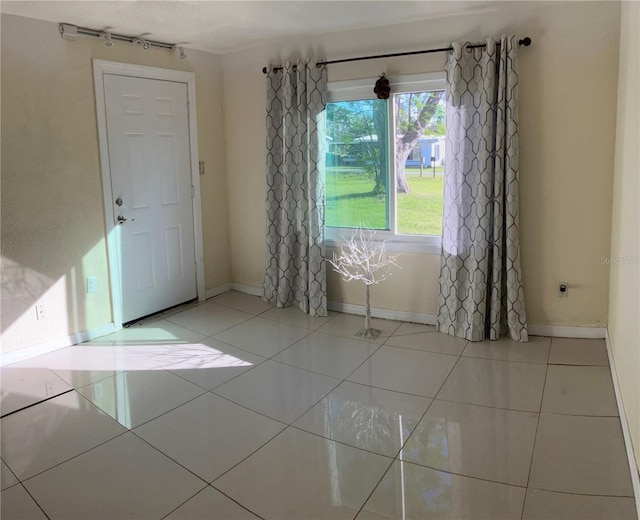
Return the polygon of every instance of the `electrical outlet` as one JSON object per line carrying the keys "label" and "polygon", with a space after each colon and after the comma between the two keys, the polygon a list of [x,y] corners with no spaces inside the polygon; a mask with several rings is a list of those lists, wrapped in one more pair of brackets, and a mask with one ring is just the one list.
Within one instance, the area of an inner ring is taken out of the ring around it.
{"label": "electrical outlet", "polygon": [[560,296],[563,297],[567,297],[568,295],[568,284],[565,282],[560,282],[559,284],[559,288]]}
{"label": "electrical outlet", "polygon": [[95,276],[89,276],[86,281],[87,285],[86,286],[86,292],[89,293],[96,293],[97,291],[97,277]]}
{"label": "electrical outlet", "polygon": [[37,320],[42,320],[46,318],[45,308],[44,304],[36,304],[36,314]]}

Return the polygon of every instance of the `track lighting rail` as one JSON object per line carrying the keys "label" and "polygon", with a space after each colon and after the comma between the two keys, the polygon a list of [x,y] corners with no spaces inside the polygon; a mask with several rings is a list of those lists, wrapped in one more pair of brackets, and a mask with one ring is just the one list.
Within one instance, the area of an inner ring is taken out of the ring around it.
{"label": "track lighting rail", "polygon": [[96,37],[104,40],[105,46],[110,46],[116,41],[139,45],[146,50],[150,48],[156,48],[174,51],[176,49],[180,50],[180,58],[183,59],[184,51],[176,44],[145,39],[143,36],[134,36],[112,33],[106,30],[100,30],[77,26],[72,24],[60,23],[60,32],[63,39],[71,41],[75,41],[78,36],[83,36]]}

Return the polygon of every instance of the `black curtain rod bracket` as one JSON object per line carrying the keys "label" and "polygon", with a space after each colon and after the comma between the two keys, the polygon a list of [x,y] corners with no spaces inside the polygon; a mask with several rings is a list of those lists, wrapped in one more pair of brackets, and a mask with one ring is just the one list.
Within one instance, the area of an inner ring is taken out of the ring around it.
{"label": "black curtain rod bracket", "polygon": [[[378,59],[423,54],[452,51],[454,47],[450,46],[448,47],[424,50],[386,54],[349,58],[320,62],[316,64],[318,67],[332,64]],[[526,37],[518,41],[518,45],[527,47],[531,45],[532,41],[531,37]],[[486,47],[486,43],[470,45],[467,48],[481,48]],[[283,70],[283,67],[275,67],[271,70],[276,71]],[[262,72],[267,74],[269,70],[267,67],[263,67]]]}

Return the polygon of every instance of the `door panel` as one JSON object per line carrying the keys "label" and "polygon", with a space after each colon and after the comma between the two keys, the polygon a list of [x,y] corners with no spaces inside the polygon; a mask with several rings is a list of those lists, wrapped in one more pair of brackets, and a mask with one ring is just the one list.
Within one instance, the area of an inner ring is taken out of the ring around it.
{"label": "door panel", "polygon": [[[122,289],[123,323],[193,299],[197,296],[194,231],[186,83],[104,74],[105,103],[114,212],[114,217],[124,219],[115,231],[119,236]],[[115,203],[118,198],[122,201],[120,207]]]}

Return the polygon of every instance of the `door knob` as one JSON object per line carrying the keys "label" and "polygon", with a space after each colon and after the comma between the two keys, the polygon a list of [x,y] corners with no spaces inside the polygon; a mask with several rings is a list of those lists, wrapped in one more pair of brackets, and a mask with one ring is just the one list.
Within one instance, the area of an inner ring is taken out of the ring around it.
{"label": "door knob", "polygon": [[133,221],[136,219],[131,219],[124,217],[121,215],[120,214],[117,218],[117,221],[119,225],[123,225],[124,224],[128,221]]}
{"label": "door knob", "polygon": [[121,206],[123,205],[123,202],[121,198],[119,197],[118,197],[115,202],[116,205],[120,207]]}

